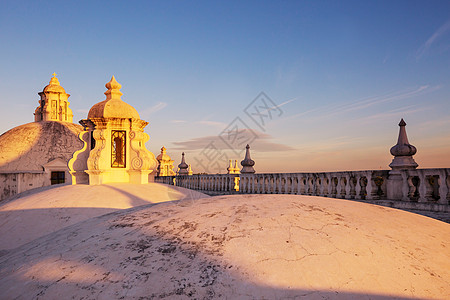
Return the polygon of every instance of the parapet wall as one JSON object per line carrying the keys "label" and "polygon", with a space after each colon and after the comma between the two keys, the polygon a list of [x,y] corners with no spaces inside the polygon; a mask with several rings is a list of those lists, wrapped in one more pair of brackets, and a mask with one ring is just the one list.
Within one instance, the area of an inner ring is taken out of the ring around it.
{"label": "parapet wall", "polygon": [[[446,212],[450,212],[450,168],[442,169],[421,169],[394,171],[382,170],[308,173],[278,173],[256,174],[228,174],[206,175],[178,176],[156,177],[154,181],[196,190],[211,194],[291,194],[320,196],[334,198],[374,201],[383,200],[393,202],[391,206],[409,209],[417,209]],[[238,181],[239,185],[234,184]]]}

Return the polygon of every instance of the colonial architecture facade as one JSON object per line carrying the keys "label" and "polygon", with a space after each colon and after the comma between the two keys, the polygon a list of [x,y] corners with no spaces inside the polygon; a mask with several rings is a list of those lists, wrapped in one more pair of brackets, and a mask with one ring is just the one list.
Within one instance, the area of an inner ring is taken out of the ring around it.
{"label": "colonial architecture facade", "polygon": [[150,138],[143,130],[149,123],[140,119],[138,112],[130,105],[121,100],[122,93],[120,91],[121,86],[114,77],[104,86],[108,89],[105,93],[106,99],[92,106],[88,114],[88,118],[80,121],[85,130],[80,134],[80,138],[83,142],[83,147],[74,153],[73,157],[69,162],[69,166],[73,184],[86,183],[93,185],[114,182],[126,182],[143,184],[148,183],[149,174],[156,168],[157,162],[153,153],[146,149],[145,144]]}

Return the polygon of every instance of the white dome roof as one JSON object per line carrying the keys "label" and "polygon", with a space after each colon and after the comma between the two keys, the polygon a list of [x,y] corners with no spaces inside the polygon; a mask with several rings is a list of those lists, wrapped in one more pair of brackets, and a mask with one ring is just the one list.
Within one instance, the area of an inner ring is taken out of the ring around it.
{"label": "white dome roof", "polygon": [[0,171],[43,171],[43,166],[54,159],[60,158],[67,162],[75,151],[81,149],[83,143],[77,136],[82,130],[82,126],[67,122],[45,121],[34,122],[18,126],[4,133],[0,137]]}
{"label": "white dome roof", "polygon": [[[360,299],[425,298],[448,299],[450,294],[449,224],[403,211],[351,201],[308,196],[286,195],[240,195],[214,197],[141,206],[122,212],[111,213],[76,224],[33,241],[0,256],[0,290],[5,298],[32,298],[39,294],[44,298],[93,298],[115,299],[122,298],[174,298],[267,299],[306,298]],[[93,204],[106,197],[99,193],[91,199]],[[117,191],[117,197],[123,197],[124,193]]]}

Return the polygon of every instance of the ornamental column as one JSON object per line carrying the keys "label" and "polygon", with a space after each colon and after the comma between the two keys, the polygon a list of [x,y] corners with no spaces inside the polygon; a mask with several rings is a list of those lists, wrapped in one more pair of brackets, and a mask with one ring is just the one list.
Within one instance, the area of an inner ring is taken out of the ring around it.
{"label": "ornamental column", "polygon": [[255,171],[253,167],[255,163],[251,158],[250,155],[250,147],[247,143],[246,148],[246,152],[244,160],[242,161],[241,162],[242,167],[243,167],[241,171],[242,174],[251,173],[255,173]]}
{"label": "ornamental column", "polygon": [[397,144],[390,149],[390,152],[394,157],[392,161],[389,165],[392,169],[389,173],[389,178],[387,184],[387,195],[388,199],[397,200],[409,200],[408,195],[408,186],[405,184],[408,179],[408,170],[415,170],[418,166],[418,165],[413,158],[413,155],[416,154],[417,150],[414,146],[409,143],[406,132],[406,123],[402,118],[399,124],[399,132]]}

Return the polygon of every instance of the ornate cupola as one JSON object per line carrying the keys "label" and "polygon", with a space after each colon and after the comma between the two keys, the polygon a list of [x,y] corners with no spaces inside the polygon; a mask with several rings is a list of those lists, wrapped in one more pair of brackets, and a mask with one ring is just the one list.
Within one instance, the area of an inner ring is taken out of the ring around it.
{"label": "ornate cupola", "polygon": [[417,151],[416,147],[410,144],[408,140],[405,127],[407,126],[405,122],[402,118],[398,125],[400,126],[398,140],[397,144],[390,149],[390,153],[395,157],[389,166],[394,170],[410,169],[414,169],[418,167],[418,164],[414,161],[413,156]]}
{"label": "ornate cupola", "polygon": [[182,160],[180,164],[178,166],[179,169],[178,174],[181,175],[189,175],[188,167],[189,168],[188,164],[186,164],[185,159],[185,154],[183,151],[182,156]]}
{"label": "ornate cupola", "polygon": [[241,162],[242,167],[243,167],[241,171],[242,174],[249,173],[255,173],[255,171],[253,167],[255,163],[251,158],[250,155],[250,147],[247,143],[246,148],[246,152],[244,160],[242,161]]}
{"label": "ornate cupola", "polygon": [[157,157],[158,165],[157,172],[157,176],[172,176],[176,175],[172,168],[174,168],[173,163],[174,162],[171,158],[166,152],[166,148],[164,146],[161,148],[161,152]]}
{"label": "ornate cupola", "polygon": [[35,116],[35,122],[46,121],[54,121],[73,122],[73,114],[69,106],[68,97],[69,99],[70,95],[66,93],[64,89],[60,84],[58,79],[54,73],[48,85],[40,92],[37,94],[40,96],[39,105],[36,109],[34,114]]}
{"label": "ornate cupola", "polygon": [[80,183],[88,181],[90,185],[112,182],[148,183],[148,176],[156,166],[157,161],[152,153],[146,149],[145,143],[150,138],[143,130],[148,123],[140,119],[138,112],[130,105],[121,100],[122,93],[120,91],[121,86],[114,77],[104,86],[108,89],[105,93],[107,99],[96,104],[90,109],[87,119],[79,121],[86,130],[79,135],[85,144],[82,149],[74,153],[73,157],[69,162],[73,182]]}

